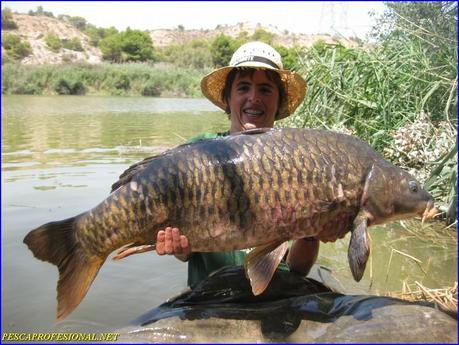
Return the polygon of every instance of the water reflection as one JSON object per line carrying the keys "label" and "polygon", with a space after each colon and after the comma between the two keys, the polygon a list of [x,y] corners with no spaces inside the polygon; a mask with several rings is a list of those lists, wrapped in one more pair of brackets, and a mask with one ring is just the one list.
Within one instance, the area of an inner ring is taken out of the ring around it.
{"label": "water reflection", "polygon": [[86,97],[45,97],[23,96],[7,96],[2,98],[2,163],[47,162],[54,158],[66,164],[80,155],[80,160],[90,153],[89,158],[96,156],[142,156],[156,154],[169,147],[182,143],[189,138],[205,131],[219,131],[227,128],[228,122],[226,117],[207,101],[203,100],[171,99],[140,98]]}
{"label": "water reflection", "polygon": [[339,290],[351,293],[382,293],[386,291],[400,291],[404,283],[412,284],[417,281],[430,288],[439,288],[452,285],[457,279],[457,232],[445,229],[445,224],[438,222],[433,222],[424,225],[422,231],[433,236],[415,237],[412,231],[421,232],[421,222],[413,220],[408,222],[408,229],[399,222],[390,223],[380,226],[371,227],[369,231],[371,239],[371,253],[362,282],[356,283],[352,278],[347,259],[347,249],[349,241],[349,236],[334,243],[321,244],[320,255],[320,262],[331,269],[333,274],[337,280],[336,285]]}
{"label": "water reflection", "polygon": [[[56,303],[57,270],[49,264],[34,259],[22,241],[28,231],[46,222],[66,218],[92,208],[108,195],[111,185],[130,164],[184,142],[188,138],[206,131],[221,131],[228,127],[228,118],[206,100],[103,97],[60,97],[6,96],[2,99],[2,255],[2,328],[11,331],[53,331]],[[100,330],[120,327],[152,306],[160,303],[183,288],[186,282],[186,266],[172,258],[160,258],[151,254],[114,264],[108,260],[79,309],[60,328],[64,329],[87,330],[89,323]],[[108,312],[115,306],[122,307],[116,313]]]}

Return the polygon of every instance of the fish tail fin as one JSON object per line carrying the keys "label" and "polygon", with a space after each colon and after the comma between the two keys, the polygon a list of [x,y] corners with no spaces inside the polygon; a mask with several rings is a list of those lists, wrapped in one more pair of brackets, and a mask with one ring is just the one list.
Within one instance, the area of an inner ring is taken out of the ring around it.
{"label": "fish tail fin", "polygon": [[24,242],[33,253],[36,258],[49,262],[57,266],[59,271],[59,278],[57,286],[57,298],[58,302],[57,311],[57,321],[61,321],[77,307],[86,294],[92,282],[97,274],[105,259],[95,256],[91,257],[87,257],[82,249],[75,240],[74,235],[74,222],[78,216],[61,221],[48,223],[32,231],[24,238]]}

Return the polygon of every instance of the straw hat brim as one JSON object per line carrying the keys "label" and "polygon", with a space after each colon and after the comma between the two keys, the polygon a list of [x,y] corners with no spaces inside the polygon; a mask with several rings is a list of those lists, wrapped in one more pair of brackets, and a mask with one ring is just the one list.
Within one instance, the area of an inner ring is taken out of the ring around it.
{"label": "straw hat brim", "polygon": [[228,74],[233,68],[247,67],[259,69],[269,69],[278,73],[283,84],[286,96],[279,108],[276,120],[279,120],[288,116],[293,113],[303,100],[305,96],[307,88],[306,82],[304,80],[298,73],[292,71],[268,67],[265,63],[250,61],[250,63],[246,63],[235,66],[228,66],[216,70],[203,77],[201,81],[201,89],[203,94],[213,103],[226,112],[227,106],[226,102],[222,98],[222,91],[225,85]]}

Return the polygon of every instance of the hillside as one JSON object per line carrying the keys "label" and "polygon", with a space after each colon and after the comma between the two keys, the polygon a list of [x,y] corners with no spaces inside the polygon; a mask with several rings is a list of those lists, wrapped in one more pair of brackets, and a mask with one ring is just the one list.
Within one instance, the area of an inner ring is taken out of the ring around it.
{"label": "hillside", "polygon": [[[32,55],[28,56],[21,61],[22,64],[56,64],[67,62],[84,61],[90,63],[98,63],[102,61],[102,55],[99,48],[91,46],[87,35],[69,24],[54,18],[45,16],[32,16],[25,14],[12,13],[13,19],[19,28],[12,30],[2,30],[2,34],[11,33],[18,35],[29,43],[33,51]],[[166,29],[150,30],[149,33],[155,47],[162,47],[174,44],[182,44],[197,39],[213,40],[217,35],[222,34],[235,38],[245,32],[249,37],[258,29],[263,29],[273,34],[273,43],[287,47],[298,45],[308,47],[320,40],[326,43],[341,43],[346,46],[355,46],[356,42],[344,38],[336,39],[328,35],[290,34],[273,26],[249,23],[240,23],[235,25],[218,26],[215,30],[204,30]],[[45,41],[45,37],[50,31],[62,39],[68,39],[77,38],[81,43],[83,50],[82,52],[61,48],[58,52],[54,52],[49,49]],[[2,56],[6,53],[2,45]]]}
{"label": "hillside", "polygon": [[151,37],[155,46],[160,47],[166,46],[172,44],[185,43],[197,38],[208,40],[214,39],[217,35],[222,34],[236,39],[241,33],[245,32],[249,36],[253,35],[257,29],[262,29],[273,34],[273,44],[278,45],[282,45],[286,47],[290,47],[297,45],[309,47],[318,41],[322,41],[326,43],[333,44],[340,43],[346,46],[355,46],[356,42],[350,39],[342,38],[337,39],[329,35],[292,34],[280,30],[275,26],[250,23],[239,23],[235,25],[229,25],[219,26],[213,30],[190,30],[168,29],[159,29],[149,31]]}
{"label": "hillside", "polygon": [[[23,40],[27,40],[33,49],[33,54],[24,58],[22,61],[23,64],[58,64],[63,62],[84,61],[91,63],[96,63],[101,62],[101,53],[99,49],[90,45],[88,36],[83,33],[71,25],[63,22],[54,18],[42,16],[32,16],[24,14],[13,14],[13,19],[19,27],[15,30],[7,30],[8,33],[18,34]],[[84,50],[83,52],[79,52],[63,48],[61,48],[59,52],[55,53],[48,48],[45,42],[45,37],[49,32],[53,32],[61,39],[67,39],[78,38]],[[2,30],[2,36],[5,34],[5,30]],[[2,46],[2,55],[4,54],[4,50]]]}

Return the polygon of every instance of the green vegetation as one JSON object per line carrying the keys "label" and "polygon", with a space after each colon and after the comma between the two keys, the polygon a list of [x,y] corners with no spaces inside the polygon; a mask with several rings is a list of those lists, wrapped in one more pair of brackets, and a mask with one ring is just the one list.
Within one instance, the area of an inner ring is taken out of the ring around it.
{"label": "green vegetation", "polygon": [[176,65],[180,67],[201,69],[206,68],[210,68],[213,66],[210,45],[208,41],[196,39],[188,43],[182,44],[173,44],[159,49],[155,49],[155,60]]}
{"label": "green vegetation", "polygon": [[52,32],[49,32],[45,37],[45,41],[47,45],[48,48],[52,51],[56,53],[60,51],[61,48],[63,48],[76,51],[82,51],[84,50],[81,44],[81,41],[76,37],[75,37],[71,39],[60,39],[57,35]]}
{"label": "green vegetation", "polygon": [[257,28],[251,38],[251,40],[264,42],[268,44],[272,44],[274,35],[271,33],[266,31],[266,30],[259,28],[258,30]]}
{"label": "green vegetation", "polygon": [[327,45],[320,43],[315,45],[302,56],[301,72],[306,76],[309,89],[306,98],[298,113],[282,122],[282,126],[309,127],[319,127],[340,130],[353,134],[368,142],[396,164],[414,172],[427,186],[436,199],[448,205],[447,209],[450,220],[457,219],[456,207],[457,199],[457,3],[447,2],[387,3],[387,10],[373,34],[377,41],[371,45],[354,48]]}
{"label": "green vegetation", "polygon": [[[211,44],[210,49],[213,65],[216,67],[220,67],[228,65],[230,61],[232,54],[243,44],[249,41],[256,41],[256,40],[271,44],[273,39],[273,34],[266,31],[262,29],[258,29],[250,36],[245,32],[241,32],[239,36],[235,40],[231,37],[221,34],[214,38]],[[284,54],[287,54],[288,48],[283,48],[285,49]]]}
{"label": "green vegetation", "polygon": [[89,42],[92,46],[97,47],[98,47],[101,40],[107,37],[114,35],[118,33],[117,29],[113,27],[107,28],[98,28],[95,26],[91,24],[87,24],[85,28],[84,33],[89,36]]}
{"label": "green vegetation", "polygon": [[26,66],[15,63],[5,63],[2,67],[2,94],[42,94],[46,95],[55,94],[117,95],[128,96],[169,96],[196,97],[200,96],[199,84],[201,77],[209,70],[200,70],[178,67],[165,64],[134,63],[118,64],[103,63],[95,65],[80,63],[57,65]]}
{"label": "green vegetation", "polygon": [[52,32],[49,32],[45,37],[45,41],[47,45],[48,48],[52,51],[57,53],[62,47],[62,43],[58,36]]}
{"label": "green vegetation", "polygon": [[43,7],[42,6],[38,6],[36,9],[36,11],[30,10],[28,13],[28,15],[33,16],[45,16],[49,17],[54,18],[54,17],[53,13],[48,11],[44,11]]}
{"label": "green vegetation", "polygon": [[61,40],[63,48],[76,51],[82,51],[84,50],[81,44],[81,41],[76,37],[73,38],[68,40],[69,39],[63,39]]}
{"label": "green vegetation", "polygon": [[138,30],[132,30],[128,28],[126,31],[111,35],[101,40],[99,45],[103,55],[103,59],[113,62],[117,62],[144,61],[153,60],[153,44],[151,38],[148,33]]}
{"label": "green vegetation", "polygon": [[215,67],[220,67],[228,65],[230,61],[231,57],[233,53],[238,47],[236,43],[232,38],[227,36],[223,34],[218,35],[213,41],[211,45],[211,51],[212,61]]}
{"label": "green vegetation", "polygon": [[12,30],[17,29],[17,25],[12,18],[12,14],[11,10],[7,7],[5,7],[2,11],[2,30]]}
{"label": "green vegetation", "polygon": [[281,55],[284,69],[292,70],[297,71],[301,65],[301,58],[306,55],[306,47],[296,46],[288,48],[281,46],[274,46],[274,47],[279,53]]}
{"label": "green vegetation", "polygon": [[4,49],[5,49],[9,57],[16,60],[20,60],[25,57],[31,54],[32,50],[30,44],[22,41],[20,35],[10,34],[3,34],[2,45]]}

